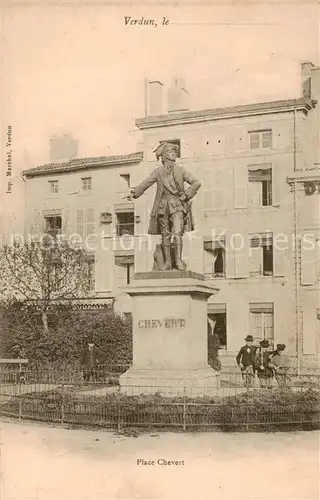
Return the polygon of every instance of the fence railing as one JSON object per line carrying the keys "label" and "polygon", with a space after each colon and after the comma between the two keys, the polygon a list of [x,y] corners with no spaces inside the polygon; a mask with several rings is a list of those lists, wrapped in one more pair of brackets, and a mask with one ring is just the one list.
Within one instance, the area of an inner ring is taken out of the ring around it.
{"label": "fence railing", "polygon": [[[290,428],[319,427],[319,398],[320,376],[313,373],[297,374],[293,369],[289,372],[284,384],[273,378],[268,385],[263,385],[259,379],[255,379],[253,384],[247,384],[237,368],[222,371],[220,375],[220,386],[214,395],[206,395],[206,386],[200,390],[201,396],[190,394],[190,388],[186,391],[182,381],[179,394],[173,386],[171,396],[162,397],[160,388],[148,386],[147,379],[140,385],[126,386],[124,394],[119,384],[119,376],[128,369],[130,365],[107,365],[91,372],[89,377],[82,369],[50,370],[34,370],[27,368],[22,372],[0,368],[0,413],[3,415],[75,425],[100,426],[118,429],[135,427],[192,430],[248,430]],[[131,392],[140,395],[131,397]],[[199,395],[199,386],[195,391]]]}

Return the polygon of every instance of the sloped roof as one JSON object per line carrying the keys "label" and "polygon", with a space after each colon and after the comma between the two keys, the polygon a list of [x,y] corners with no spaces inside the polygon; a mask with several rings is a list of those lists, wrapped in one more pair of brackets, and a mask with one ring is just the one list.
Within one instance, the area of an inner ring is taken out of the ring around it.
{"label": "sloped roof", "polygon": [[276,113],[277,112],[286,112],[295,109],[303,111],[306,113],[317,103],[307,98],[299,98],[297,99],[291,99],[258,103],[254,103],[235,106],[228,106],[221,108],[206,109],[202,110],[190,111],[173,112],[166,114],[154,116],[149,116],[137,119],[135,123],[138,128],[142,129],[166,126],[177,124],[197,122],[232,118],[251,115]]}
{"label": "sloped roof", "polygon": [[122,155],[89,157],[73,159],[67,162],[57,163],[50,163],[42,165],[23,171],[23,175],[27,177],[31,177],[39,175],[43,175],[53,173],[61,173],[78,170],[82,170],[99,167],[107,167],[129,163],[138,163],[142,161],[143,157],[143,152],[130,153],[132,154]]}

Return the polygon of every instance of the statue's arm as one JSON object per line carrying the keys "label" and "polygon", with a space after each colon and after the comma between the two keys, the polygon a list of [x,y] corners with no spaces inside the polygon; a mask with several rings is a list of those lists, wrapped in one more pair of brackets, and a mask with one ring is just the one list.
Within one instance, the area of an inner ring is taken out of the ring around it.
{"label": "statue's arm", "polygon": [[155,169],[148,177],[137,186],[133,188],[130,190],[134,199],[138,198],[151,186],[157,181],[157,169]]}
{"label": "statue's arm", "polygon": [[201,185],[201,182],[195,178],[192,174],[184,170],[184,174],[183,175],[184,181],[188,183],[190,185],[188,189],[186,190],[185,194],[187,199],[190,199],[194,197],[196,193],[199,189]]}

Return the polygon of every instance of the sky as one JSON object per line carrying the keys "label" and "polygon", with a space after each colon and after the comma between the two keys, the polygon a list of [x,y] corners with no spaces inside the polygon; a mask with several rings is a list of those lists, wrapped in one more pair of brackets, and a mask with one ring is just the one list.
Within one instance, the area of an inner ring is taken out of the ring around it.
{"label": "sky", "polygon": [[[20,178],[21,171],[49,161],[49,139],[54,134],[69,132],[79,141],[79,157],[94,156],[135,152],[140,135],[134,124],[136,118],[144,116],[144,78],[157,79],[163,82],[166,89],[173,77],[183,77],[188,85],[190,109],[214,108],[229,105],[300,97],[300,62],[308,59],[319,65],[319,4],[315,2],[237,2],[213,1],[209,3],[142,4],[109,3],[102,5],[98,2],[84,4],[44,2],[40,3],[4,3],[2,9],[2,100],[1,143],[5,154],[5,143],[8,126],[12,131],[12,191],[7,194],[6,163],[4,154],[2,163],[1,212],[7,225],[21,224],[23,205],[23,182]],[[124,17],[142,18],[154,19],[158,26],[125,26]],[[167,26],[160,26],[163,16],[170,20]]]}

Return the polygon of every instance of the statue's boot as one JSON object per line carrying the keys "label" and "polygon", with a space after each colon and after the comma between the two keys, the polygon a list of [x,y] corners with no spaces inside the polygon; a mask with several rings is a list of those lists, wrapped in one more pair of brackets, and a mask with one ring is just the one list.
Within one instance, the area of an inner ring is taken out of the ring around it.
{"label": "statue's boot", "polygon": [[158,268],[160,269],[158,270],[167,271],[165,270],[170,270],[172,269],[171,252],[171,247],[170,243],[165,245],[163,244],[162,243],[162,248],[164,259],[164,264]]}
{"label": "statue's boot", "polygon": [[179,237],[175,237],[174,246],[175,265],[178,270],[183,271],[186,269],[186,263],[181,259],[182,253],[182,238],[180,235]]}

